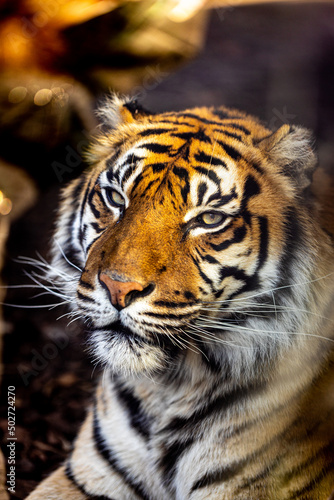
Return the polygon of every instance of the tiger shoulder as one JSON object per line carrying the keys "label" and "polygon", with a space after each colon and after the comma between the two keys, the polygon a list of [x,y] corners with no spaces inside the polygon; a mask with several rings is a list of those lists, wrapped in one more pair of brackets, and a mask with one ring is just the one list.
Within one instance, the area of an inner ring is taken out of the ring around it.
{"label": "tiger shoulder", "polygon": [[67,461],[33,491],[28,499],[173,500],[328,500],[334,492],[334,279],[334,202],[330,184],[318,171],[311,133],[302,127],[287,124],[272,132],[255,118],[234,109],[200,107],[183,111],[152,114],[129,98],[107,98],[100,114],[105,126],[89,150],[90,167],[63,190],[46,280],[53,284],[55,292],[67,298],[70,309],[83,320],[83,336],[94,360],[104,368],[92,402]]}

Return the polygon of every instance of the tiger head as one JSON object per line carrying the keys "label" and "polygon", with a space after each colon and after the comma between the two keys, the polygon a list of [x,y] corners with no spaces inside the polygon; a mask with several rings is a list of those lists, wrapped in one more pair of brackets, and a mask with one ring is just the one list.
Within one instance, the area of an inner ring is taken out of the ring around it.
{"label": "tiger head", "polygon": [[97,359],[117,372],[151,372],[164,369],[190,353],[204,362],[227,369],[247,355],[247,367],[251,360],[273,356],[288,339],[259,334],[259,321],[268,322],[277,312],[277,304],[290,300],[288,294],[278,294],[307,269],[312,250],[307,242],[307,228],[312,218],[312,203],[306,195],[316,160],[311,148],[309,131],[286,124],[273,133],[253,118],[236,110],[224,108],[197,108],[180,112],[152,114],[139,107],[135,101],[115,97],[106,102],[103,112],[105,127],[90,151],[91,166],[64,190],[53,250],[53,277],[89,327],[89,342]]}

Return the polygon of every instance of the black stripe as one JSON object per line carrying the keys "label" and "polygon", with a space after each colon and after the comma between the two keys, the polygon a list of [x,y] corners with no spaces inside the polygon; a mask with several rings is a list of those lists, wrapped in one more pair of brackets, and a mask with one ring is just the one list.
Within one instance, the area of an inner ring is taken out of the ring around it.
{"label": "black stripe", "polygon": [[[126,168],[123,173],[122,178],[122,184],[121,182],[122,188],[129,178],[133,173],[137,167],[137,165],[136,161],[131,161],[131,162]],[[119,173],[121,177],[121,170],[119,170]],[[138,158],[138,159],[142,159],[140,158]],[[137,161],[137,157],[136,159]]]}
{"label": "black stripe", "polygon": [[88,498],[92,500],[115,500],[111,497],[102,495],[94,495],[87,493],[84,487],[80,484],[78,482],[75,477],[71,468],[70,462],[68,461],[66,465],[65,472],[66,477],[76,486],[76,488]]}
{"label": "black stripe", "polygon": [[169,178],[167,182],[168,189],[172,197],[175,197],[174,189],[174,185],[173,184],[170,180]]}
{"label": "black stripe", "polygon": [[[212,373],[219,374],[220,381],[227,380],[231,380],[231,371],[229,365],[226,361],[224,357],[224,351],[220,351],[216,357],[217,352],[212,352],[206,341],[202,341],[198,339],[194,339],[195,343],[198,347],[201,357],[203,363]],[[201,333],[199,331],[199,336]]]}
{"label": "black stripe", "polygon": [[252,197],[258,195],[261,191],[260,186],[256,179],[255,179],[253,175],[248,175],[244,184],[244,189],[243,196],[241,204],[241,209],[243,210],[245,209],[247,205],[247,201]]}
{"label": "black stripe", "polygon": [[226,163],[223,160],[212,155],[208,155],[202,151],[200,152],[195,154],[195,160],[204,163],[215,166],[221,166],[227,169]]}
{"label": "black stripe", "polygon": [[233,147],[219,140],[216,141],[235,162],[239,161],[242,157],[239,151],[238,151]]}
{"label": "black stripe", "polygon": [[[235,187],[234,187],[231,193],[226,195],[219,195],[217,201],[214,205],[216,207],[220,207],[228,203],[233,199],[238,198]],[[217,194],[213,195],[208,199],[208,203],[214,200],[216,196],[216,195]]]}
{"label": "black stripe", "polygon": [[100,227],[98,223],[96,222],[92,222],[94,223],[90,223],[90,227],[92,227],[96,233],[103,233],[101,232],[105,231],[106,227]]}
{"label": "black stripe", "polygon": [[[247,456],[245,456],[238,461],[219,469],[212,471],[208,471],[199,479],[194,483],[190,491],[191,492],[214,484],[228,481],[243,471],[244,468],[251,463],[258,460],[258,457],[272,447],[275,442],[278,442],[288,435],[290,428],[300,425],[300,419],[298,418],[286,429],[285,429],[274,436],[262,446],[254,452]],[[253,478],[251,478],[238,489],[242,489],[247,488],[247,485],[253,483]],[[263,475],[265,478],[267,467],[266,465],[265,469],[259,476]],[[273,461],[276,465],[278,457]],[[331,466],[334,467],[334,462]],[[290,500],[295,497],[291,497]]]}
{"label": "black stripe", "polygon": [[212,291],[214,288],[213,283],[211,279],[205,275],[205,273],[201,270],[199,262],[192,256],[191,255],[192,260],[197,268],[201,277],[204,281],[206,283],[210,285]]}
{"label": "black stripe", "polygon": [[218,414],[221,418],[222,413],[231,407],[258,391],[262,386],[258,383],[237,388],[215,398],[209,402],[207,402],[207,398],[203,397],[204,403],[201,407],[197,409],[187,417],[174,417],[159,433],[171,432],[169,433],[181,432],[183,436],[187,431],[193,435],[196,430],[196,427],[201,426],[202,422],[209,417],[214,417]]}
{"label": "black stripe", "polygon": [[152,115],[156,114],[147,110],[141,106],[136,98],[130,98],[132,99],[128,101],[123,104],[123,108],[124,107],[130,112],[133,117],[136,115],[139,116],[145,116]]}
{"label": "black stripe", "polygon": [[201,128],[195,133],[193,133],[192,140],[195,139],[201,142],[206,143],[211,143],[211,137],[207,135],[203,129]]}
{"label": "black stripe", "polygon": [[211,113],[216,116],[222,120],[229,118],[229,114],[228,110],[219,109],[219,108],[217,109],[210,109]]}
{"label": "black stripe", "polygon": [[[244,282],[242,288],[236,291],[229,296],[228,299],[230,301],[236,296],[241,294],[247,291],[253,291],[259,287],[259,282],[258,275],[259,274],[255,273],[249,276],[243,270],[233,266],[222,266],[220,273],[221,281],[227,277],[232,276],[238,280]],[[216,292],[214,296],[218,299],[223,293],[224,289]]]}
{"label": "black stripe", "polygon": [[[310,479],[310,472],[307,470],[317,462],[318,462],[319,467],[323,473],[324,469],[322,464],[327,454],[327,461],[331,462],[331,457],[333,450],[333,441],[318,450],[313,456],[309,457],[302,463],[296,465],[291,468],[289,472],[285,474],[282,480],[284,484],[287,484],[299,475],[302,475],[302,477]],[[305,439],[305,436],[302,437]]]}
{"label": "black stripe", "polygon": [[212,256],[208,254],[207,254],[203,256],[201,256],[201,257],[208,262],[212,264],[220,264],[220,262]]}
{"label": "black stripe", "polygon": [[141,195],[143,198],[150,189],[153,185],[160,182],[159,179],[153,179],[153,180],[148,183],[148,184],[144,189],[141,194]]}
{"label": "black stripe", "polygon": [[229,277],[232,276],[238,280],[244,281],[246,282],[249,278],[249,277],[245,272],[245,271],[234,266],[223,266],[220,270],[220,279],[222,280],[227,278],[225,277]]}
{"label": "black stripe", "polygon": [[271,475],[273,471],[280,462],[280,458],[279,457],[275,457],[275,458],[270,464],[266,464],[263,470],[259,473],[252,477],[247,478],[237,489],[238,493],[245,489],[248,489],[258,482],[263,482],[263,481],[270,473]]}
{"label": "black stripe", "polygon": [[[232,124],[228,124],[222,123],[222,128],[217,128],[213,129],[213,132],[233,138],[237,139],[239,142],[243,142],[244,144],[244,141],[243,137],[239,134],[225,130],[225,126],[226,127],[234,129],[235,128],[237,131],[237,127],[232,126],[234,125]],[[250,133],[249,130],[247,135],[251,134]],[[244,132],[243,129],[242,132]]]}
{"label": "black stripe", "polygon": [[192,139],[196,133],[197,132],[191,131],[189,132],[177,132],[170,134],[173,137],[183,140],[187,141],[192,140]]}
{"label": "black stripe", "polygon": [[263,168],[255,161],[247,161],[248,165],[260,174],[263,175],[265,175],[265,172]]}
{"label": "black stripe", "polygon": [[131,477],[131,473],[121,464],[115,453],[110,446],[106,446],[105,442],[95,408],[94,415],[93,433],[94,437],[95,445],[97,451],[106,461],[110,466],[117,474],[121,476],[124,482],[129,488],[133,490],[138,497],[144,500],[150,500],[150,497],[146,493],[142,484]]}
{"label": "black stripe", "polygon": [[83,247],[86,237],[86,235],[88,228],[87,224],[83,224],[82,228],[80,232],[79,240],[82,247]]}
{"label": "black stripe", "polygon": [[197,193],[197,198],[198,198],[197,202],[197,206],[199,206],[202,204],[204,196],[208,188],[208,187],[205,183],[201,182],[198,186]]}
{"label": "black stripe", "polygon": [[132,190],[133,192],[135,188],[138,187],[139,183],[143,180],[144,177],[142,171],[141,174],[140,172],[134,180],[133,179],[132,186]]}
{"label": "black stripe", "polygon": [[152,169],[153,173],[158,173],[166,169],[167,165],[166,163],[159,163],[159,162],[157,163],[149,164],[145,166],[146,169],[150,168]]}
{"label": "black stripe", "polygon": [[90,249],[95,243],[98,239],[99,241],[100,236],[99,235],[97,236],[93,239],[92,238],[90,242],[87,246],[86,251],[88,253]]}
{"label": "black stripe", "polygon": [[80,199],[82,189],[85,183],[86,179],[84,175],[81,175],[78,180],[74,185],[72,191],[66,196],[66,200],[70,198],[72,198],[78,205],[79,203],[79,197]]}
{"label": "black stripe", "polygon": [[277,287],[280,288],[279,293],[280,296],[289,296],[294,293],[294,289],[290,286],[293,282],[293,277],[294,273],[292,267],[294,261],[294,257],[300,245],[304,246],[302,230],[296,211],[294,207],[290,207],[281,215],[284,219],[285,230],[286,238],[283,252],[279,266],[278,272],[279,280]]}
{"label": "black stripe", "polygon": [[89,194],[91,184],[91,180],[90,180],[86,188],[82,202],[80,212],[80,227],[79,238],[81,245],[82,245],[84,238],[84,228],[82,227],[84,210],[85,210],[88,196]]}
{"label": "black stripe", "polygon": [[107,175],[108,180],[111,181],[117,178],[117,173],[116,175],[113,169],[114,169],[116,161],[119,159],[121,153],[121,149],[119,149],[114,152],[114,153],[106,162],[106,167],[108,168]]}
{"label": "black stripe", "polygon": [[73,248],[72,243],[73,242],[69,242],[67,247],[63,248],[64,255],[65,255],[68,262],[65,263],[69,264],[70,268],[73,268],[72,264],[80,269],[83,264],[78,255],[82,255],[80,251]]}
{"label": "black stripe", "polygon": [[207,143],[211,143],[211,138],[201,129],[196,132],[195,131],[185,132],[180,132],[172,133],[171,136],[187,141],[192,141],[195,139],[202,142]]}
{"label": "black stripe", "polygon": [[212,181],[216,184],[219,190],[220,190],[220,180],[214,171],[208,169],[204,167],[198,166],[194,166],[195,170],[200,173],[205,175]]}
{"label": "black stripe", "polygon": [[68,234],[70,235],[71,239],[74,239],[74,224],[77,219],[80,204],[76,201],[75,206],[72,202],[71,206],[72,212],[70,216],[66,225],[67,233]]}
{"label": "black stripe", "polygon": [[263,216],[259,216],[261,217],[258,217],[260,229],[260,246],[258,258],[258,262],[257,266],[256,271],[257,272],[261,269],[267,260],[268,256],[268,245],[269,241],[268,222],[267,218]]}
{"label": "black stripe", "polygon": [[243,142],[243,137],[238,134],[230,132],[229,132],[226,130],[221,130],[220,133],[231,138],[238,140],[239,142]]}
{"label": "black stripe", "polygon": [[134,394],[130,389],[125,387],[117,381],[115,381],[114,386],[117,396],[123,407],[126,411],[129,417],[131,426],[142,436],[146,439],[148,439],[150,435],[151,422],[152,418],[147,415],[142,408],[141,402]]}
{"label": "black stripe", "polygon": [[95,301],[93,299],[88,296],[84,295],[78,290],[77,291],[77,295],[79,299],[85,302],[95,303]]}
{"label": "black stripe", "polygon": [[187,163],[189,161],[189,157],[190,145],[188,142],[185,142],[180,148],[173,151],[174,152],[170,151],[169,154],[171,158],[180,158],[184,159]]}
{"label": "black stripe", "polygon": [[139,146],[142,148],[144,148],[153,153],[163,154],[165,153],[169,153],[171,148],[171,146],[163,144],[153,143],[145,143]]}
{"label": "black stripe", "polygon": [[181,181],[180,187],[181,193],[184,203],[188,202],[187,201],[187,198],[190,190],[189,179],[189,174],[187,170],[181,167],[178,167],[174,166],[173,168],[173,172]]}
{"label": "black stripe", "polygon": [[[319,486],[322,481],[327,478],[328,473],[334,470],[334,461],[331,460],[329,464],[325,467],[305,485],[301,488],[295,491],[289,496],[288,500],[295,500],[299,498],[303,500],[306,498],[314,498],[308,495],[315,489],[320,490]],[[305,496],[307,493],[307,497]],[[333,480],[334,482],[334,477]]]}
{"label": "black stripe", "polygon": [[192,493],[197,490],[205,487],[210,486],[216,483],[220,483],[225,482],[232,478],[236,475],[242,471],[246,464],[246,460],[244,459],[230,465],[225,467],[225,468],[210,472],[206,472],[201,478],[194,483],[189,492]]}
{"label": "black stripe", "polygon": [[164,116],[166,117],[170,116],[171,118],[175,118],[174,120],[172,119],[170,120],[166,118],[164,119],[159,120],[160,125],[161,124],[163,123],[172,124],[177,124],[178,126],[182,125],[186,126],[190,128],[191,127],[195,128],[196,126],[196,124],[192,124],[188,122],[190,121],[182,121],[178,120],[178,117],[171,113],[171,114],[166,113]]}
{"label": "black stripe", "polygon": [[240,243],[245,237],[247,233],[247,229],[245,225],[242,226],[235,229],[234,234],[232,238],[228,240],[225,240],[219,244],[210,243],[211,248],[216,251],[221,251],[226,249],[230,246],[234,244]]}
{"label": "black stripe", "polygon": [[188,447],[195,441],[192,437],[187,440],[183,441],[177,441],[170,444],[165,448],[161,457],[159,461],[159,466],[163,469],[164,483],[167,485],[171,483],[173,479],[176,470],[177,462]]}
{"label": "black stripe", "polygon": [[143,131],[138,134],[139,136],[146,137],[144,136],[158,135],[170,132],[177,129],[173,128],[175,127],[172,127],[168,128],[151,128]]}
{"label": "black stripe", "polygon": [[207,203],[211,202],[215,200],[220,200],[221,198],[221,194],[219,193],[215,193],[211,195],[207,201]]}
{"label": "black stripe", "polygon": [[181,308],[188,307],[192,306],[198,302],[199,301],[185,302],[180,302],[162,301],[156,301],[155,300],[154,305],[163,307],[172,308]]}
{"label": "black stripe", "polygon": [[245,127],[245,126],[237,124],[237,123],[230,122],[222,124],[225,127],[232,128],[240,131],[247,135],[249,135],[251,134],[250,130]]}
{"label": "black stripe", "polygon": [[94,286],[92,284],[82,280],[81,278],[79,285],[83,287],[84,288],[91,290],[94,290]]}
{"label": "black stripe", "polygon": [[186,118],[191,118],[206,124],[209,124],[221,126],[222,125],[221,122],[219,122],[212,120],[207,119],[196,114],[191,113],[187,113],[179,112],[180,113],[175,113],[175,115]]}
{"label": "black stripe", "polygon": [[98,190],[96,191],[95,192],[96,196],[98,197],[103,205],[105,205],[105,203],[102,193]]}
{"label": "black stripe", "polygon": [[148,316],[156,318],[169,319],[176,319],[176,320],[188,318],[192,318],[194,313],[193,312],[189,313],[181,314],[176,314],[166,313],[166,314],[150,312],[145,312],[145,316]]}
{"label": "black stripe", "polygon": [[88,200],[88,204],[95,217],[98,218],[100,217],[100,211],[94,206],[93,201],[93,197],[94,197],[96,193],[93,189],[89,194],[88,197],[87,202]]}

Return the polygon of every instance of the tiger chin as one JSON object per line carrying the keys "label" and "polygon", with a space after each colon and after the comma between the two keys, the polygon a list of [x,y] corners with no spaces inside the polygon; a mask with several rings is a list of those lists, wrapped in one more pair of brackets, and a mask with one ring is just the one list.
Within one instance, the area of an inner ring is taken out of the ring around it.
{"label": "tiger chin", "polygon": [[56,229],[48,279],[83,321],[92,357],[104,367],[103,375],[67,462],[40,484],[28,499],[196,500],[200,499],[233,500],[326,500],[334,491],[334,349],[333,306],[334,298],[333,195],[328,181],[319,184],[311,134],[303,128],[286,124],[273,133],[256,119],[234,109],[200,107],[183,111],[153,114],[140,107],[135,100],[115,96],[107,98],[100,113],[104,127],[89,149],[90,167],[63,191]]}

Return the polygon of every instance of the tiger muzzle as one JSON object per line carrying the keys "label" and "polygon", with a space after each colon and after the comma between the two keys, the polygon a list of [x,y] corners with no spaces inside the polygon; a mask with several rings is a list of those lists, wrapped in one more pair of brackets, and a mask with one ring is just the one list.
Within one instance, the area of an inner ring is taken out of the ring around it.
{"label": "tiger muzzle", "polygon": [[155,287],[153,284],[149,285],[145,288],[139,283],[132,281],[117,281],[110,278],[107,274],[101,273],[99,279],[102,286],[107,290],[111,304],[118,310],[120,310],[130,305],[136,298],[145,296],[152,292]]}

